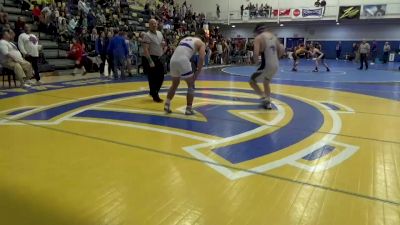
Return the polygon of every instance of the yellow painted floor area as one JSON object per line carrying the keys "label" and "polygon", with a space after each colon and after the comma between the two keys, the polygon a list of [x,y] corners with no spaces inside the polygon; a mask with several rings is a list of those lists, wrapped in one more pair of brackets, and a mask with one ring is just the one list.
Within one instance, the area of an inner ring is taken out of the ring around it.
{"label": "yellow painted floor area", "polygon": [[[303,102],[319,111],[324,119],[324,123],[316,132],[294,144],[278,151],[238,163],[233,163],[217,154],[212,150],[246,141],[275,132],[288,125],[297,113],[287,102],[280,99],[272,99],[278,107],[277,111],[267,112],[260,109],[248,110],[233,110],[228,112],[261,127],[249,135],[236,136],[230,139],[216,135],[154,124],[150,119],[148,123],[83,117],[79,113],[91,110],[134,113],[201,122],[209,119],[201,113],[189,118],[181,113],[185,105],[185,95],[178,95],[172,102],[174,113],[168,116],[163,113],[162,104],[153,103],[147,94],[138,95],[90,104],[70,110],[45,121],[23,120],[25,116],[54,107],[92,98],[120,93],[144,91],[147,87],[147,82],[124,82],[72,87],[33,93],[0,100],[0,224],[9,225],[33,224],[38,225],[115,225],[119,224],[136,225],[288,225],[400,225],[400,102],[393,100],[341,91],[286,85],[272,85],[272,92]],[[197,106],[212,104],[225,105],[252,105],[242,99],[258,99],[252,93],[221,91],[217,88],[229,88],[237,90],[250,90],[246,82],[210,81],[199,81],[195,86],[203,95],[194,99]],[[313,161],[302,158],[307,150],[320,143],[334,145],[337,150]],[[33,106],[33,110],[18,115],[8,115],[12,110]],[[341,108],[334,112],[321,102],[329,102]],[[235,101],[214,98],[206,96],[238,97]],[[221,117],[221,124],[213,124],[231,129]],[[281,136],[276,142],[284,141],[290,137]],[[298,127],[296,132],[301,132],[309,127]],[[200,90],[203,88],[215,88],[215,90]],[[163,86],[168,87],[170,82],[166,81]],[[165,93],[160,96],[165,100]]]}

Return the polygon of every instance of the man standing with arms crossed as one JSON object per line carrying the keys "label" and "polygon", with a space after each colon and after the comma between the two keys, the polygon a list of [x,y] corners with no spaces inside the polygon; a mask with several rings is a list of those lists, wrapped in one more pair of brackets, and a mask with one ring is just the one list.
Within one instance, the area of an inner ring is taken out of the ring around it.
{"label": "man standing with arms crossed", "polygon": [[36,80],[36,85],[41,85],[38,64],[39,55],[39,51],[41,47],[38,43],[39,39],[33,34],[31,33],[31,29],[30,25],[26,24],[24,27],[24,33],[20,34],[19,38],[18,39],[18,46],[20,51],[23,55],[27,61],[31,63],[34,73],[34,77]]}
{"label": "man standing with arms crossed", "polygon": [[145,71],[147,71],[148,81],[149,82],[150,94],[154,101],[159,103],[163,101],[159,96],[159,91],[161,87],[164,80],[164,68],[163,64],[160,59],[164,52],[163,46],[164,42],[163,36],[161,32],[157,30],[158,26],[158,22],[154,19],[149,20],[149,30],[144,36],[143,40],[143,44],[144,56],[146,59],[144,63]]}
{"label": "man standing with arms crossed", "polygon": [[[249,83],[250,85],[256,93],[256,94],[260,96],[262,102],[261,105],[264,108],[269,110],[272,109],[271,100],[270,98],[271,94],[270,83],[274,75],[278,72],[279,64],[279,59],[284,53],[284,48],[277,37],[273,34],[265,30],[267,29],[266,25],[257,25],[254,31],[256,35],[254,42],[254,60],[253,62],[257,64],[259,60],[259,55],[261,55],[261,65],[255,73],[251,77]],[[257,81],[260,81],[263,80],[264,88],[264,93],[260,88],[257,83]]]}
{"label": "man standing with arms crossed", "polygon": [[370,45],[366,42],[365,38],[360,45],[359,47],[360,59],[361,64],[359,70],[362,70],[363,68],[363,63],[365,63],[366,70],[368,70],[368,56],[370,52]]}

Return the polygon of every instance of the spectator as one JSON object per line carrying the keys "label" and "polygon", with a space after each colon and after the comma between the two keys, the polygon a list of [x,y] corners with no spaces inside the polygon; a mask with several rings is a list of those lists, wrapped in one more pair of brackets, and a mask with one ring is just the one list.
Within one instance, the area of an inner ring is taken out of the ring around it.
{"label": "spectator", "polygon": [[104,16],[103,12],[100,11],[97,16],[98,20],[99,20],[101,25],[106,25],[106,21],[107,23],[106,19],[105,14]]}
{"label": "spectator", "polygon": [[370,45],[365,41],[367,40],[363,40],[359,47],[360,59],[361,64],[359,70],[361,70],[363,69],[363,65],[364,63],[367,71],[368,69],[368,56],[370,53]]}
{"label": "spectator", "polygon": [[149,2],[148,4],[147,2],[144,7],[144,15],[151,15],[150,6]]}
{"label": "spectator", "polygon": [[59,25],[58,30],[58,32],[61,42],[65,42],[65,41],[69,40],[70,35],[68,30],[68,26],[66,22],[66,19],[64,18]]}
{"label": "spectator", "polygon": [[219,20],[220,16],[220,8],[219,4],[216,4],[216,11],[217,17]]}
{"label": "spectator", "polygon": [[132,77],[132,72],[131,74],[132,66],[134,47],[132,42],[133,36],[132,34],[129,34],[129,37],[127,33],[125,33],[124,36],[125,42],[128,48],[128,55],[126,61],[126,66],[128,73],[128,77]]}
{"label": "spectator", "polygon": [[383,50],[384,54],[383,52],[383,63],[385,64],[387,63],[389,58],[389,54],[391,50],[391,46],[390,46],[389,42],[385,42],[385,44]]}
{"label": "spectator", "polygon": [[342,48],[341,43],[341,41],[340,41],[336,43],[336,60],[339,60],[341,55]]}
{"label": "spectator", "polygon": [[353,43],[352,47],[354,58],[356,63],[358,63],[360,58],[359,49],[359,45],[357,43]]}
{"label": "spectator", "polygon": [[90,11],[89,9],[89,12],[87,16],[87,22],[89,31],[96,27],[96,17],[91,9]]}
{"label": "spectator", "polygon": [[22,56],[17,47],[12,42],[12,35],[10,30],[6,29],[3,32],[0,42],[0,62],[2,66],[13,71],[20,82],[21,86],[25,88],[30,87],[30,83],[29,79],[31,78],[32,74],[32,66],[28,61],[24,60]]}
{"label": "spectator", "polygon": [[218,55],[217,58],[217,62],[218,64],[222,64],[223,62],[222,63],[223,59],[222,61],[223,47],[221,41],[218,41],[217,44],[217,51]]}
{"label": "spectator", "polygon": [[33,9],[32,10],[33,20],[34,18],[35,23],[40,21],[39,20],[39,19],[41,15],[41,11],[38,5],[35,5]]}
{"label": "spectator", "polygon": [[31,33],[31,29],[30,25],[25,25],[24,29],[24,33],[21,34],[18,39],[18,46],[22,54],[28,62],[30,62],[32,66],[34,73],[34,78],[36,79],[36,83],[37,85],[41,85],[38,65],[39,51],[41,47],[39,44],[39,40],[35,35]]}
{"label": "spectator", "polygon": [[77,19],[73,16],[69,22],[68,27],[68,29],[70,33],[75,33],[75,29],[78,23],[76,20]]}
{"label": "spectator", "polygon": [[69,57],[75,61],[74,72],[73,70],[73,75],[75,75],[78,73],[78,69],[80,69],[82,71],[82,75],[85,75],[86,73],[83,62],[84,46],[81,41],[76,38],[73,38],[72,43],[70,47]]}
{"label": "spectator", "polygon": [[16,22],[15,23],[15,27],[14,31],[16,35],[16,38],[18,38],[18,37],[23,31],[25,26],[25,22],[23,18],[22,17],[18,17]]}
{"label": "spectator", "polygon": [[242,4],[240,8],[241,19],[243,19],[244,5]]}
{"label": "spectator", "polygon": [[114,64],[113,53],[112,51],[108,51],[108,48],[111,41],[114,36],[112,31],[108,31],[107,34],[108,43],[107,50],[107,55],[108,69],[108,73],[110,80],[111,78],[111,72],[112,72],[114,68]]}
{"label": "spectator", "polygon": [[373,41],[371,48],[371,61],[372,59],[371,65],[374,65],[375,63],[375,61],[377,57],[378,51],[377,53],[378,49],[377,51],[377,45],[376,41]]}
{"label": "spectator", "polygon": [[109,43],[109,39],[106,36],[104,31],[102,32],[101,32],[99,37],[97,38],[96,43],[96,52],[97,56],[100,56],[101,60],[100,69],[99,67],[100,73],[100,77],[104,78],[104,73],[105,65],[107,58],[107,52]]}
{"label": "spectator", "polygon": [[78,10],[79,10],[85,14],[83,15],[87,15],[89,13],[90,7],[88,6],[87,5],[85,1],[86,0],[79,0],[78,3]]}
{"label": "spectator", "polygon": [[52,13],[52,12],[49,6],[46,5],[46,6],[42,8],[41,12],[41,16],[43,17],[42,23],[46,24],[46,25],[48,24],[48,20],[50,16]]}
{"label": "spectator", "polygon": [[3,4],[0,4],[0,23],[3,24],[7,24],[9,23],[8,18],[8,13],[4,11],[4,9]]}
{"label": "spectator", "polygon": [[146,58],[144,55],[143,43],[145,34],[144,32],[140,32],[138,39],[139,55],[141,58],[141,65],[139,66],[143,67],[143,72],[144,74],[148,74],[147,67],[148,66],[144,66],[145,63],[147,59]]}
{"label": "spectator", "polygon": [[114,79],[118,79],[118,71],[116,70],[120,69],[121,73],[121,79],[125,79],[125,72],[124,74],[126,60],[128,56],[128,47],[125,42],[125,40],[123,36],[124,33],[122,31],[118,32],[118,30],[115,30],[113,39],[111,40],[107,51],[113,55],[113,65],[114,63],[113,71]]}
{"label": "spectator", "polygon": [[59,27],[63,22],[64,20],[66,23],[65,13],[63,12],[61,12],[59,17],[58,18],[57,22],[58,26]]}

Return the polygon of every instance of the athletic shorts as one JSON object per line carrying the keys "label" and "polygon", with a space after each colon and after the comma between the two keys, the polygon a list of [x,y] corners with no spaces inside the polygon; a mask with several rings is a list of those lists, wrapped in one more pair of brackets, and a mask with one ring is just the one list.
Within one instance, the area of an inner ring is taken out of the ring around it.
{"label": "athletic shorts", "polygon": [[192,77],[194,73],[192,68],[192,64],[190,60],[186,59],[180,59],[182,60],[176,59],[171,59],[170,64],[170,72],[172,77],[175,77],[188,78]]}
{"label": "athletic shorts", "polygon": [[253,81],[258,82],[256,81],[266,80],[271,81],[273,77],[274,77],[278,70],[278,67],[270,69],[266,68],[265,68],[262,70],[258,70],[254,73],[252,75],[250,79]]}
{"label": "athletic shorts", "polygon": [[299,60],[301,58],[305,58],[305,54],[299,54],[301,55],[295,54],[292,55],[294,61],[295,60]]}

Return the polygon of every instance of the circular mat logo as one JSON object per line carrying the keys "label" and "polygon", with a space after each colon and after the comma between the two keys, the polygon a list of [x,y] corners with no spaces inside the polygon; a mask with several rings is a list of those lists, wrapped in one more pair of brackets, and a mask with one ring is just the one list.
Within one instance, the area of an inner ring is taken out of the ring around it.
{"label": "circular mat logo", "polygon": [[[206,164],[229,179],[236,179],[288,165],[312,172],[325,170],[334,167],[348,158],[357,151],[358,147],[337,141],[335,136],[341,131],[342,123],[339,113],[354,113],[351,108],[335,102],[321,102],[286,93],[273,94],[273,110],[267,111],[259,108],[259,100],[250,89],[222,88],[197,88],[195,109],[197,113],[195,117],[189,117],[179,114],[165,115],[161,109],[155,111],[154,104],[149,102],[149,108],[144,104],[134,109],[115,104],[122,101],[132,101],[136,99],[147,99],[148,91],[128,91],[94,96],[43,106],[26,106],[11,109],[3,112],[5,119],[0,121],[0,126],[31,124],[55,126],[67,121],[73,121],[80,122],[84,127],[86,123],[98,123],[107,126],[117,126],[130,127],[136,131],[144,130],[162,133],[175,136],[177,142],[183,139],[189,138],[200,142],[199,144],[184,146],[182,150]],[[246,169],[238,171],[224,167],[227,163],[233,166],[239,166]],[[184,99],[186,90],[178,90],[177,97]],[[174,111],[184,110],[185,105],[182,105]]]}

